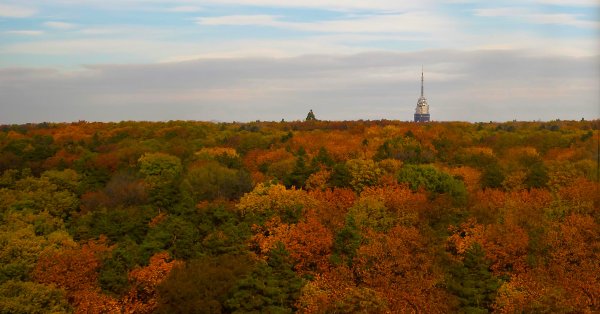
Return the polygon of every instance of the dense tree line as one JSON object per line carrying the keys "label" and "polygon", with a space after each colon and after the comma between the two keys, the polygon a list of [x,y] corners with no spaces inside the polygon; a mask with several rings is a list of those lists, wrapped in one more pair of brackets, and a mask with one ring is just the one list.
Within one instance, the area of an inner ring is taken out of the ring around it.
{"label": "dense tree line", "polygon": [[298,122],[207,123],[191,122],[50,123],[0,126],[0,313],[355,313],[487,313],[559,313],[600,311],[600,194],[597,159],[600,121],[568,121],[489,123],[406,123],[394,121],[310,121]]}

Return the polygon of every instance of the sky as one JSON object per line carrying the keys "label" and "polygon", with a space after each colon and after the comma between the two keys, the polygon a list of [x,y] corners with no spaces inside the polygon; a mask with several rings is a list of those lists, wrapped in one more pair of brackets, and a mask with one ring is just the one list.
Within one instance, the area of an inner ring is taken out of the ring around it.
{"label": "sky", "polygon": [[501,0],[495,1],[439,0],[402,1],[396,0],[302,0],[0,0],[0,124],[49,122],[147,120],[260,121],[302,120],[311,108],[320,120],[388,119],[393,120],[411,120],[420,94],[421,69],[425,77],[425,95],[429,102],[432,121],[507,121],[600,119],[600,0]]}

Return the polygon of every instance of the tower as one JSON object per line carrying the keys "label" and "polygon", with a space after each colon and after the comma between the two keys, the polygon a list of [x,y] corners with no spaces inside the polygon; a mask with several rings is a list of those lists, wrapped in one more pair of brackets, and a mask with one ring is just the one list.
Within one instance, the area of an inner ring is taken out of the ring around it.
{"label": "tower", "polygon": [[427,102],[427,100],[424,96],[424,79],[423,70],[422,68],[421,87],[421,95],[417,103],[416,110],[414,116],[414,121],[417,122],[430,122],[429,106]]}

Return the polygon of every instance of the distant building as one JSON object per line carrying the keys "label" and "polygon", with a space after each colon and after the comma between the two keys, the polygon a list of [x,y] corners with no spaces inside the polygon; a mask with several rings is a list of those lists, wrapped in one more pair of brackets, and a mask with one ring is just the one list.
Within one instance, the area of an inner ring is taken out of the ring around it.
{"label": "distant building", "polygon": [[427,102],[427,100],[424,96],[424,78],[423,71],[422,69],[421,88],[421,95],[417,103],[416,110],[414,116],[414,121],[417,122],[430,122],[429,106]]}

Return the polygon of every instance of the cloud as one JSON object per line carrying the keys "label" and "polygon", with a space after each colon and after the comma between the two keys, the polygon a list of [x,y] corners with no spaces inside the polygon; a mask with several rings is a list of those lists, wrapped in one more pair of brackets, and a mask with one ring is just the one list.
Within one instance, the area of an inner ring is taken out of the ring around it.
{"label": "cloud", "polygon": [[200,7],[196,6],[178,6],[168,9],[169,12],[186,13],[198,12],[204,10]]}
{"label": "cloud", "polygon": [[265,15],[234,15],[211,17],[202,17],[197,19],[198,25],[219,26],[229,26],[233,25],[244,26],[265,26],[295,30],[299,31],[341,33],[384,33],[407,32],[435,32],[437,31],[446,33],[458,24],[454,21],[434,14],[430,12],[409,12],[401,14],[385,14],[361,16],[349,18],[311,22],[292,22],[283,20],[279,16]]}
{"label": "cloud", "polygon": [[12,35],[34,36],[39,36],[45,33],[43,31],[35,30],[12,30],[10,31],[5,31],[4,33]]}
{"label": "cloud", "polygon": [[572,6],[589,7],[600,6],[600,2],[596,0],[537,0],[538,3],[554,5],[567,6]]}
{"label": "cloud", "polygon": [[[358,0],[315,0],[293,1],[269,0],[88,0],[84,1],[76,0],[59,0],[63,3],[71,5],[78,5],[108,7],[117,5],[121,6],[137,8],[143,8],[154,7],[158,4],[167,4],[171,6],[191,6],[206,7],[210,6],[233,7],[254,7],[289,8],[304,8],[319,9],[341,11],[374,10],[383,11],[402,11],[430,7],[440,2],[435,0],[407,1],[385,0],[372,0],[368,1]],[[43,4],[45,2],[41,0],[33,0]]]}
{"label": "cloud", "polygon": [[559,56],[537,56],[514,50],[496,51],[428,50],[407,53],[373,52],[348,55],[313,55],[288,58],[254,58],[208,59],[175,63],[127,65],[95,65],[79,71],[62,71],[50,69],[0,69],[0,123],[87,120],[158,120],[181,119],[235,121],[301,119],[311,107],[321,119],[391,119],[410,120],[419,94],[420,65],[425,64],[425,93],[430,102],[433,120],[466,120],[471,121],[597,118],[600,109],[596,106],[600,100],[600,68],[597,56],[582,58]]}
{"label": "cloud", "polygon": [[281,26],[288,25],[284,22],[280,22],[276,19],[279,17],[268,15],[227,15],[229,16],[206,17],[202,17],[197,19],[197,23],[201,25],[221,26],[222,25],[239,25],[274,26]]}
{"label": "cloud", "polygon": [[4,4],[0,4],[0,17],[15,18],[24,18],[32,16],[36,14],[37,10],[33,8],[29,7],[14,5]]}
{"label": "cloud", "polygon": [[495,8],[475,9],[473,13],[477,16],[486,17],[502,17],[515,18],[525,22],[537,24],[546,24],[572,26],[574,27],[583,28],[600,29],[600,22],[592,20],[581,19],[583,16],[579,14],[555,13],[537,13],[527,9],[518,7],[504,7],[500,8]]}
{"label": "cloud", "polygon": [[57,21],[48,21],[47,23],[46,21],[43,25],[49,28],[64,30],[67,30],[75,28],[76,26],[75,24]]}

